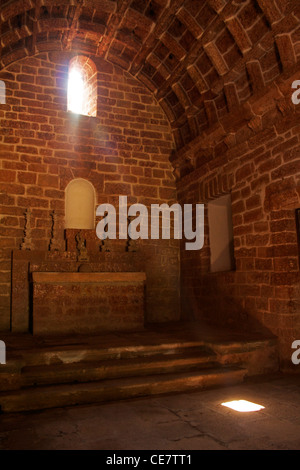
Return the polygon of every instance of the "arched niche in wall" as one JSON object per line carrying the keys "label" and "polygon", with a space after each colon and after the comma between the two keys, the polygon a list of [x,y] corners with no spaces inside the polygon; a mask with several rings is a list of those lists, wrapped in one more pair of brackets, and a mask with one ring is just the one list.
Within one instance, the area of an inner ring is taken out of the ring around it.
{"label": "arched niche in wall", "polygon": [[66,188],[65,195],[65,229],[95,229],[95,190],[93,185],[89,181],[79,178],[71,181]]}

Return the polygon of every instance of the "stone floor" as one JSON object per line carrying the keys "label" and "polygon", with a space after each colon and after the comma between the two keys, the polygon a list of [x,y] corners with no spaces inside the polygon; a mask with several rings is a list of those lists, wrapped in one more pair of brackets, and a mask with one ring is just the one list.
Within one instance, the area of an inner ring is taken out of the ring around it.
{"label": "stone floor", "polygon": [[[273,377],[263,381],[253,381],[237,386],[191,393],[147,398],[114,403],[47,410],[41,412],[0,415],[0,450],[76,450],[207,450],[300,450],[300,375]],[[222,406],[222,402],[235,399],[244,399],[263,405],[264,409],[254,412],[241,413]]]}

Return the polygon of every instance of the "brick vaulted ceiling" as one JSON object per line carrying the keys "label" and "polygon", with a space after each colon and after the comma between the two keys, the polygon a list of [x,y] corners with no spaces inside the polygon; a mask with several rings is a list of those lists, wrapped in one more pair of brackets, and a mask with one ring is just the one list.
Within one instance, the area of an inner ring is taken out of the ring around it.
{"label": "brick vaulted ceiling", "polygon": [[300,0],[0,0],[1,21],[0,26],[0,69],[25,56],[53,50],[69,50],[101,57],[123,68],[143,82],[152,92],[165,111],[170,121],[178,150],[237,107],[249,99],[251,95],[270,85],[280,74],[296,65],[300,55]]}

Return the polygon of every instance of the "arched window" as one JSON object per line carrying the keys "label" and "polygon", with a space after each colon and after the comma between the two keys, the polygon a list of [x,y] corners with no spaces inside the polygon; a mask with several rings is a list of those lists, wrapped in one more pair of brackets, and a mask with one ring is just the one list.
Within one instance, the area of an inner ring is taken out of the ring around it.
{"label": "arched window", "polygon": [[0,105],[2,104],[6,104],[6,86],[4,81],[0,80]]}
{"label": "arched window", "polygon": [[96,116],[97,112],[97,68],[92,60],[85,56],[75,56],[70,62],[69,66],[68,89],[68,111],[75,112],[73,113],[89,116]]}
{"label": "arched window", "polygon": [[65,201],[65,229],[95,229],[95,193],[94,186],[89,181],[79,178],[71,181],[66,188]]}

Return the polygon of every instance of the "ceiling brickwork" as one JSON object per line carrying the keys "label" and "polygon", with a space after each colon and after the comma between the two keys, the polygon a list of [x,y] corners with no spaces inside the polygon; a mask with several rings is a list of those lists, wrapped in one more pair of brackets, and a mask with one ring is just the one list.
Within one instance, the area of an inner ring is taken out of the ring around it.
{"label": "ceiling brickwork", "polygon": [[282,73],[295,67],[300,57],[300,0],[106,0],[1,0],[0,47],[0,69],[21,58],[50,50],[70,50],[90,55],[97,55],[123,68],[140,80],[150,89],[164,110],[172,126],[177,148],[181,148],[258,92],[268,86]]}

